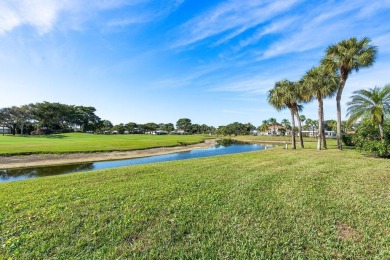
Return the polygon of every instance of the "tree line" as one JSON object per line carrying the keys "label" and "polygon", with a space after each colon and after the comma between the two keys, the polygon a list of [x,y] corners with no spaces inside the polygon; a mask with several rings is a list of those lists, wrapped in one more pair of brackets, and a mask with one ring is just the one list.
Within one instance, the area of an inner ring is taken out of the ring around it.
{"label": "tree line", "polygon": [[83,132],[105,134],[141,134],[148,133],[167,134],[171,133],[184,134],[206,134],[229,135],[247,135],[256,128],[250,123],[244,124],[236,122],[225,126],[220,126],[217,128],[204,124],[193,124],[189,118],[180,118],[175,125],[172,123],[157,123],[151,122],[144,124],[139,124],[134,122],[122,123],[114,125],[108,120],[104,120],[95,114],[96,110],[93,106],[80,106],[57,103],[45,102],[38,103],[19,106],[6,107],[0,109],[0,126],[8,127],[13,135],[18,134],[31,134],[36,135],[56,133],[75,132]]}

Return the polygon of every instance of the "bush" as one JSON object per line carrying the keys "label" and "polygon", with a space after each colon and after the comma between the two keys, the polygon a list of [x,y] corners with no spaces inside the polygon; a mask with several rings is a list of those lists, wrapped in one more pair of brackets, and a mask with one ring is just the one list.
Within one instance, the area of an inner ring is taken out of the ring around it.
{"label": "bush", "polygon": [[379,129],[371,125],[363,125],[356,130],[356,134],[352,136],[351,142],[354,143],[355,147],[361,151],[364,151],[376,156],[386,158],[390,158],[390,127],[388,126],[384,127],[385,136],[385,140],[382,141],[380,138]]}
{"label": "bush", "polygon": [[363,150],[377,156],[385,158],[390,158],[390,145],[388,142],[378,141],[368,141],[364,143],[361,150]]}
{"label": "bush", "polygon": [[343,134],[342,136],[342,140],[345,145],[348,146],[353,146],[355,145],[353,140],[354,134]]}

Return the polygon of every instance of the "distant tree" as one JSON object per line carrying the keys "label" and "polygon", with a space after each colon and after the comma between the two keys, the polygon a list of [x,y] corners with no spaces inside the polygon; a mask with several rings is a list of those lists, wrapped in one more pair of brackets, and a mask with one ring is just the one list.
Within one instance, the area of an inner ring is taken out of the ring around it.
{"label": "distant tree", "polygon": [[143,124],[144,131],[147,132],[152,132],[156,131],[159,127],[159,125],[155,123],[151,122],[149,123]]}
{"label": "distant tree", "polygon": [[175,130],[174,125],[171,123],[167,123],[166,125],[165,123],[162,129],[162,130],[167,132],[169,133]]}
{"label": "distant tree", "polygon": [[194,134],[200,134],[201,132],[201,126],[198,124],[192,124],[190,128],[189,133]]}
{"label": "distant tree", "polygon": [[79,126],[79,127],[82,132],[89,131],[94,131],[97,129],[98,125],[101,120],[97,115],[95,115],[96,110],[94,107],[88,106],[90,107],[80,106],[75,106],[73,107],[74,111],[74,123]]}
{"label": "distant tree", "polygon": [[371,40],[366,37],[362,38],[360,41],[354,37],[347,40],[343,40],[336,44],[329,46],[326,50],[326,56],[322,59],[322,64],[332,71],[338,71],[340,76],[340,81],[336,96],[337,110],[337,143],[338,149],[342,150],[341,133],[341,99],[343,90],[348,77],[352,71],[358,72],[362,68],[366,68],[372,66],[376,60],[377,48],[374,46],[370,45]]}
{"label": "distant tree", "polygon": [[183,118],[179,119],[176,123],[176,127],[179,131],[179,129],[186,131],[184,132],[190,132],[192,123],[191,124],[191,120],[187,118]]}
{"label": "distant tree", "polygon": [[118,124],[114,126],[113,126],[112,130],[115,131],[117,131],[119,135],[120,134],[124,134],[124,133],[126,130],[125,125],[123,123],[119,123],[121,124]]}
{"label": "distant tree", "polygon": [[291,130],[291,125],[288,119],[284,119],[281,121],[281,125],[287,130]]}
{"label": "distant tree", "polygon": [[130,123],[125,124],[125,127],[128,132],[129,130],[129,133],[137,133],[138,131],[138,127],[137,123],[132,122],[128,122]]}
{"label": "distant tree", "polygon": [[111,121],[107,120],[102,120],[102,124],[103,128],[102,129],[104,132],[109,131],[111,131],[113,127],[113,123],[112,125]]}
{"label": "distant tree", "polygon": [[262,123],[258,128],[258,130],[262,132],[266,132],[268,130],[269,124],[268,120],[263,120]]}
{"label": "distant tree", "polygon": [[12,135],[15,135],[16,133],[16,129],[18,125],[19,108],[17,106],[14,106],[10,107],[2,108],[0,112],[2,115],[1,117],[3,121],[3,125],[7,126],[11,131]]}
{"label": "distant tree", "polygon": [[311,130],[312,131],[312,135],[314,139],[315,137],[315,128],[317,127],[318,121],[313,120],[309,118],[307,118],[305,123],[306,127],[307,130]]}
{"label": "distant tree", "polygon": [[350,101],[347,103],[348,107],[347,114],[350,116],[349,121],[351,122],[355,122],[359,119],[365,118],[369,118],[372,124],[379,126],[380,137],[383,142],[385,138],[383,126],[385,118],[385,115],[390,113],[390,84],[383,87],[384,88],[377,87],[367,90],[360,90],[354,91]]}

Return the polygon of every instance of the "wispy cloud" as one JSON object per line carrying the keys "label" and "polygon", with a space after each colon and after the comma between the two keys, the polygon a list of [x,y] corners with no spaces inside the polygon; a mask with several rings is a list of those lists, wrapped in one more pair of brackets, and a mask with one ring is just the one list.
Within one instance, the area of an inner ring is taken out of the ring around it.
{"label": "wispy cloud", "polygon": [[[373,34],[382,33],[381,29],[387,25],[380,25],[376,28],[372,29],[372,24],[367,24],[366,20],[363,20],[362,13],[366,15],[375,15],[375,10],[379,10],[376,2],[358,1],[354,1],[352,5],[350,1],[339,1],[335,9],[335,3],[327,2],[318,5],[299,19],[300,23],[295,25],[295,30],[286,33],[283,38],[274,42],[263,52],[262,57],[264,59],[270,58],[289,53],[296,52],[301,52],[326,46],[331,43],[347,37],[356,36],[361,35],[362,31],[368,31]],[[389,8],[390,4],[380,4],[381,8]],[[364,30],[366,27],[371,30]],[[372,23],[376,22],[372,18]]]}
{"label": "wispy cloud", "polygon": [[39,1],[21,1],[4,1],[0,2],[0,34],[3,34],[14,29],[15,28],[22,25],[29,25],[37,29],[40,34],[46,33],[52,29],[58,17],[60,12],[67,9],[72,6],[70,1],[41,0]]}
{"label": "wispy cloud", "polygon": [[225,33],[229,33],[229,36],[224,35],[219,40],[219,44],[235,37],[248,29],[258,25],[276,16],[281,13],[290,9],[298,2],[298,0],[274,1],[264,1],[256,0],[250,1],[232,0],[219,5],[215,8],[196,17],[183,24],[178,30],[179,34],[182,35],[174,44],[175,47],[187,46],[211,37]]}
{"label": "wispy cloud", "polygon": [[156,2],[144,0],[144,1],[139,0],[137,4],[138,4],[137,8],[132,8],[128,9],[127,13],[120,18],[116,18],[108,22],[107,25],[111,27],[120,26],[129,26],[127,25],[146,23],[156,21],[163,19],[179,8],[183,4],[185,0],[170,0],[166,1],[164,5],[159,4],[155,4]]}
{"label": "wispy cloud", "polygon": [[124,8],[129,11],[123,17],[108,21],[108,26],[120,26],[148,22],[165,17],[170,13],[177,9],[185,0],[171,0],[163,5],[156,5],[154,1],[150,0],[98,0],[94,1],[84,0],[75,1],[71,0],[36,0],[32,1],[24,0],[9,0],[5,1],[0,1],[0,36],[18,27],[25,25],[32,27],[41,35],[48,33],[55,27],[58,22],[60,17],[66,20],[71,21],[69,26],[78,27],[73,24],[76,20],[81,23],[93,18],[96,19],[96,14],[109,10]]}

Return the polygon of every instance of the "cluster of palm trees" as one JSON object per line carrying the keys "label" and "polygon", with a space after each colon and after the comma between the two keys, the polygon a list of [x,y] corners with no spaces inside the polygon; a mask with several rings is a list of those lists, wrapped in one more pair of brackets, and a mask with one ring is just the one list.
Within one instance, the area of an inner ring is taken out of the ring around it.
{"label": "cluster of palm trees", "polygon": [[284,80],[276,82],[274,88],[268,92],[268,102],[278,110],[288,108],[291,114],[292,132],[292,148],[296,150],[295,129],[295,117],[298,122],[298,128],[301,148],[304,148],[301,129],[301,121],[299,113],[302,109],[301,103],[310,102],[316,98],[318,102],[318,136],[317,149],[319,150],[327,148],[325,136],[324,121],[323,99],[329,97],[336,95],[337,111],[337,145],[338,149],[342,150],[341,133],[341,99],[343,90],[348,76],[354,71],[359,71],[359,69],[369,67],[374,64],[377,52],[377,48],[371,45],[369,38],[365,37],[360,40],[356,38],[351,38],[330,46],[326,50],[326,54],[319,65],[309,70],[299,81],[295,82]]}

